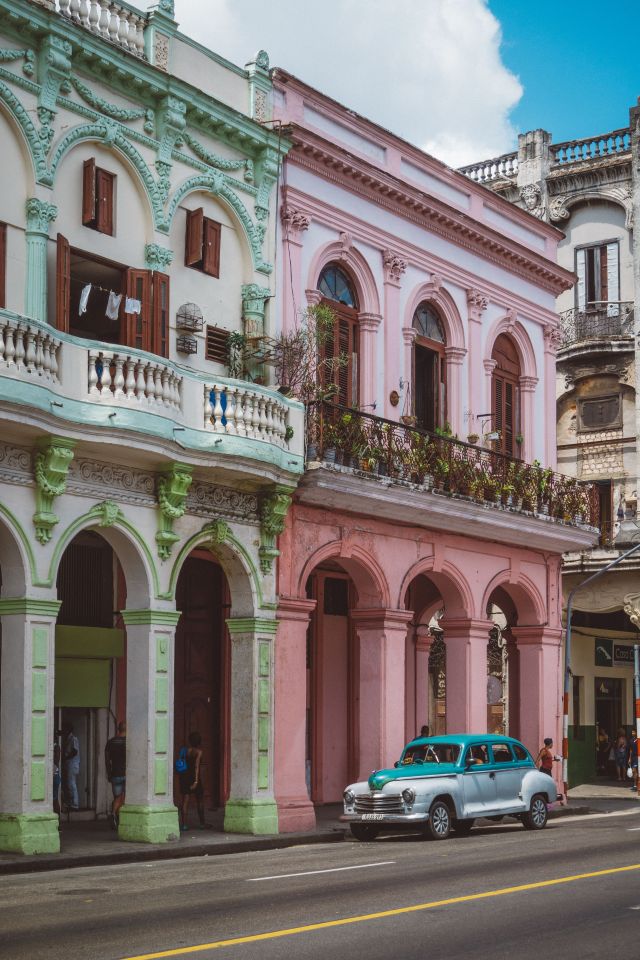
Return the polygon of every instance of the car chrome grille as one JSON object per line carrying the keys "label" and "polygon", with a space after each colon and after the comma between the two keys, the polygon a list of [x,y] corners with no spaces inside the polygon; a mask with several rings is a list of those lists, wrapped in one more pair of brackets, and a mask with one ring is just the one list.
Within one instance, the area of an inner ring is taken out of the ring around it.
{"label": "car chrome grille", "polygon": [[355,812],[360,814],[369,813],[387,813],[391,814],[400,813],[404,813],[404,805],[400,794],[391,794],[376,793],[372,794],[364,794],[356,795],[355,802]]}

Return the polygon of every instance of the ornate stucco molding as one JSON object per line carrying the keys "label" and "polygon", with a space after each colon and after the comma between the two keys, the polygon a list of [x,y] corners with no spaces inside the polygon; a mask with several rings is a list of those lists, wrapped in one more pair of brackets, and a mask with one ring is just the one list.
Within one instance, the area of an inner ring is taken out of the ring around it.
{"label": "ornate stucco molding", "polygon": [[37,444],[37,452],[34,459],[34,476],[36,484],[36,511],[33,517],[37,540],[44,545],[51,539],[53,527],[59,522],[59,518],[53,512],[53,503],[56,498],[65,492],[67,475],[75,447],[75,441],[59,437],[46,437]]}
{"label": "ornate stucco molding", "polygon": [[157,483],[158,515],[158,530],[156,534],[159,555],[162,560],[166,560],[170,555],[173,544],[180,538],[173,531],[173,525],[175,521],[183,516],[185,512],[187,495],[192,482],[192,467],[182,463],[174,463],[159,475]]}
{"label": "ornate stucco molding", "polygon": [[173,260],[174,254],[172,250],[161,246],[155,243],[150,243],[145,245],[145,261],[148,269],[164,272],[167,270]]}
{"label": "ornate stucco molding", "polygon": [[261,569],[265,575],[271,572],[274,559],[279,555],[279,550],[275,547],[276,539],[284,530],[287,513],[292,501],[292,488],[278,486],[262,500],[260,511],[260,518],[261,534],[259,552]]}
{"label": "ornate stucco molding", "polygon": [[283,204],[281,208],[281,220],[289,238],[300,242],[303,234],[309,227],[312,219],[302,211],[288,204]]}
{"label": "ornate stucco molding", "polygon": [[475,288],[470,288],[466,290],[469,319],[481,322],[483,314],[487,308],[488,304],[488,298]]}
{"label": "ornate stucco molding", "polygon": [[35,198],[29,198],[26,202],[26,208],[27,222],[26,227],[27,233],[40,234],[44,236],[48,236],[50,223],[56,219],[58,213],[58,209],[54,204]]}
{"label": "ornate stucco molding", "polygon": [[389,249],[385,249],[382,253],[384,273],[384,278],[385,282],[399,283],[403,275],[406,271],[408,265],[407,261],[395,252]]}

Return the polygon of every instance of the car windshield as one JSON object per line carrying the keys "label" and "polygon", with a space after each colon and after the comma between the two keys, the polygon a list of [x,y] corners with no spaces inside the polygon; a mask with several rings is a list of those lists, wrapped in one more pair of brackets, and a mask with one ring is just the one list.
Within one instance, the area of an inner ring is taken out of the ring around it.
{"label": "car windshield", "polygon": [[439,743],[433,743],[429,744],[417,744],[406,747],[402,760],[402,765],[417,763],[455,763],[459,756],[460,750],[460,746],[455,744]]}

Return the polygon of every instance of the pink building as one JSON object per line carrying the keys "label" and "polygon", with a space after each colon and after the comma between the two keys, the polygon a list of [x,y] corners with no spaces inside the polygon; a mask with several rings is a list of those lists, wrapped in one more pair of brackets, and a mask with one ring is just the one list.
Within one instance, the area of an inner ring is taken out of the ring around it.
{"label": "pink building", "polygon": [[324,350],[348,360],[328,375],[336,383],[334,403],[318,403],[309,410],[307,467],[280,540],[275,706],[275,787],[281,831],[301,829],[314,824],[314,804],[339,801],[345,784],[395,760],[404,742],[428,723],[432,732],[505,731],[520,738],[534,753],[545,735],[561,740],[561,614],[560,569],[562,551],[586,549],[594,542],[595,507],[590,490],[550,473],[555,464],[555,355],[558,339],[555,297],[573,284],[573,275],[555,264],[560,233],[280,70],[275,72],[275,113],[290,130],[291,142],[281,197],[282,248],[278,280],[282,328],[291,331],[309,305],[328,301],[336,314],[336,328]]}

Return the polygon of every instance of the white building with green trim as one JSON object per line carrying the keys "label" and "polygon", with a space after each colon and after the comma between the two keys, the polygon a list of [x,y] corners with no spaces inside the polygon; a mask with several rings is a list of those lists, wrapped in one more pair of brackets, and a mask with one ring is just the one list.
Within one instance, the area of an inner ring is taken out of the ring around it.
{"label": "white building with green trim", "polygon": [[0,136],[3,176],[0,197],[0,551],[2,650],[0,698],[0,850],[46,852],[60,849],[53,794],[53,747],[58,727],[71,724],[80,743],[79,808],[70,819],[106,817],[112,799],[101,754],[119,719],[128,724],[126,796],[118,830],[124,839],[159,842],[179,835],[173,753],[195,729],[202,737],[205,808],[224,808],[225,830],[260,833],[278,831],[273,793],[272,672],[275,619],[275,542],[303,464],[303,408],[260,383],[227,377],[228,348],[234,334],[269,332],[275,235],[275,194],[280,161],[288,146],[269,122],[271,80],[264,52],[240,69],[179,33],[171,0],[159,0],[146,11],[101,0],[0,0]]}

